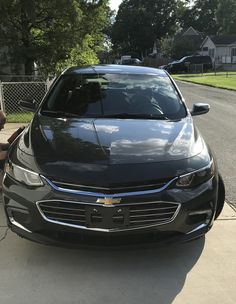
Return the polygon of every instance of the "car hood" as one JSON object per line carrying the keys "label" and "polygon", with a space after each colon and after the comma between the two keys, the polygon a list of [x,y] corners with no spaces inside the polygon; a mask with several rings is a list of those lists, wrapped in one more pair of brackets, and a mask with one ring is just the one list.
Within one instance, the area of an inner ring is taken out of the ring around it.
{"label": "car hood", "polygon": [[179,121],[123,119],[61,119],[35,116],[34,120],[24,132],[12,146],[9,152],[9,157],[14,163],[39,173],[51,180],[57,180],[70,183],[102,187],[108,187],[127,185],[135,185],[152,184],[158,181],[169,180],[176,176],[202,168],[208,164],[210,160],[209,150],[192,122],[192,118],[189,116]]}
{"label": "car hood", "polygon": [[46,159],[51,162],[66,162],[90,164],[123,164],[142,163],[164,162],[174,160],[179,160],[189,158],[201,153],[204,143],[199,133],[193,125],[191,116],[189,116],[179,121],[155,120],[123,119],[97,119],[57,118],[42,116],[35,116],[34,120],[21,137],[18,144],[19,149],[25,154],[33,156],[37,159]]}

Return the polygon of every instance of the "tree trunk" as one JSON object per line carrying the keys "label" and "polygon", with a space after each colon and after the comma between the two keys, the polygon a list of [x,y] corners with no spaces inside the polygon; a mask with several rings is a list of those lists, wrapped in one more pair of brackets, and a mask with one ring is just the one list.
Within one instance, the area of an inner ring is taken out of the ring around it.
{"label": "tree trunk", "polygon": [[32,59],[30,58],[26,58],[25,63],[25,75],[32,75],[34,70],[34,63]]}
{"label": "tree trunk", "polygon": [[33,71],[33,58],[29,57],[31,56],[30,47],[31,43],[30,42],[30,20],[26,11],[26,2],[24,1],[22,1],[21,6],[21,29],[22,41],[23,49],[25,53],[24,55],[25,75],[32,75]]}

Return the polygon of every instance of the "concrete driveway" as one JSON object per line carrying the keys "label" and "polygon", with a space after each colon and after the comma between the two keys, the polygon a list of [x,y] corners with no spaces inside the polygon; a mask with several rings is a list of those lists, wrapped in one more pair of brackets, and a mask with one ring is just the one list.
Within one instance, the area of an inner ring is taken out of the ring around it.
{"label": "concrete driveway", "polygon": [[192,242],[176,246],[161,247],[153,249],[129,250],[82,250],[65,249],[40,245],[20,238],[8,230],[5,226],[5,219],[3,215],[2,204],[0,206],[0,304],[7,304],[52,304],[56,303],[63,304],[102,304],[106,303],[133,304],[141,303],[150,304],[196,304],[236,304],[236,240],[235,235],[236,221],[235,212],[227,204],[221,217],[206,237]]}

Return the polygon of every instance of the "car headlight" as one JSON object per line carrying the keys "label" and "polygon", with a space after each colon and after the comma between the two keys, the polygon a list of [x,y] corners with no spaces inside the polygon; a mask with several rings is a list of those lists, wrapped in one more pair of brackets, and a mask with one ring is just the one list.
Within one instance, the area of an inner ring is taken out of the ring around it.
{"label": "car headlight", "polygon": [[36,186],[34,187],[42,186],[43,184],[43,183],[39,175],[39,174],[11,163],[7,163],[5,166],[5,173],[9,175],[16,180],[25,184],[29,186]]}
{"label": "car headlight", "polygon": [[183,175],[179,176],[178,180],[176,182],[176,186],[180,188],[185,188],[194,187],[199,185],[205,182],[214,176],[215,172],[215,165],[213,160],[212,160],[209,165],[199,170]]}

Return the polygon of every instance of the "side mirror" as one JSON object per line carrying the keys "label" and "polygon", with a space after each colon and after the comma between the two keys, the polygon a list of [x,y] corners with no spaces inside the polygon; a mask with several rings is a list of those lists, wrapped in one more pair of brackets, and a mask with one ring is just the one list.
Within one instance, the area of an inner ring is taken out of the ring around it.
{"label": "side mirror", "polygon": [[193,105],[193,110],[192,108],[191,115],[193,116],[200,115],[208,113],[210,109],[210,105],[209,104],[201,103],[197,103]]}
{"label": "side mirror", "polygon": [[18,103],[19,107],[23,110],[29,112],[35,112],[37,107],[36,106],[36,101],[34,100],[20,100]]}

